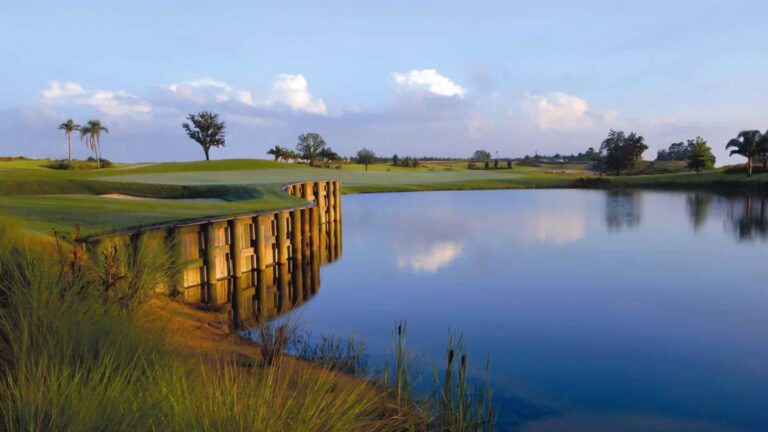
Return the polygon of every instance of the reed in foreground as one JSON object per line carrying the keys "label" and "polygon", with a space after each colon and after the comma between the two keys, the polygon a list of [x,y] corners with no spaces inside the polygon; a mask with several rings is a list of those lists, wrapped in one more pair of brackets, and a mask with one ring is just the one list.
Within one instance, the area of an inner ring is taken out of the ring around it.
{"label": "reed in foreground", "polygon": [[[138,250],[128,257],[109,257],[121,249],[108,250],[103,261],[87,259],[67,249],[62,263],[50,242],[32,246],[28,239],[14,240],[10,232],[4,231],[0,244],[0,430],[78,430],[144,431],[247,430],[263,431],[290,430],[359,431],[402,430],[408,426],[404,420],[387,414],[381,392],[362,382],[341,386],[335,372],[314,368],[295,370],[277,365],[266,368],[243,367],[231,360],[190,362],[181,359],[160,332],[148,331],[134,312],[145,296],[144,283],[132,282],[123,288],[115,288],[115,279],[104,278],[112,271],[130,267],[132,272],[143,271],[141,281],[148,277],[149,251]],[[127,261],[127,266],[117,265],[111,270],[103,266]]]}

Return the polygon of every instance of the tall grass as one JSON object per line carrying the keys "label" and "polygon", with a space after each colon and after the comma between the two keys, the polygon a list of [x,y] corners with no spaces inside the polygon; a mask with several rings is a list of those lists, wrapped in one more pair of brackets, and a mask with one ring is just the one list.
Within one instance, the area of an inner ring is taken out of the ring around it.
{"label": "tall grass", "polygon": [[301,359],[327,366],[334,370],[359,376],[366,377],[369,372],[368,357],[364,341],[353,335],[346,340],[334,335],[322,335],[318,341],[313,341],[311,334],[303,334],[296,338],[293,345],[294,354]]}
{"label": "tall grass", "polygon": [[[150,252],[138,250],[131,255],[100,260],[85,260],[77,249],[60,248],[66,258],[79,260],[76,265],[65,260],[65,266],[51,244],[32,245],[26,238],[19,242],[8,230],[0,232],[0,336],[0,431],[136,431],[152,430],[175,431],[240,430],[268,431],[299,430],[345,431],[402,430],[403,420],[388,415],[379,392],[362,383],[340,386],[333,371],[312,369],[292,370],[278,365],[270,368],[244,368],[230,360],[208,361],[182,360],[161,333],[146,328],[133,311],[145,295],[144,279],[150,279],[147,258]],[[106,275],[126,275],[118,280],[124,287],[104,283]],[[125,289],[130,294],[128,303],[122,299]],[[105,287],[118,290],[106,296]]]}
{"label": "tall grass", "polygon": [[489,381],[490,360],[486,360],[484,371],[480,380],[476,383],[471,383],[468,358],[461,336],[456,340],[449,334],[446,356],[445,370],[441,381],[436,367],[433,374],[432,392],[428,395],[419,395],[418,387],[419,375],[414,369],[412,363],[413,356],[407,345],[407,326],[404,320],[395,325],[393,362],[391,366],[387,364],[383,372],[382,383],[389,389],[400,407],[411,415],[417,415],[422,417],[429,430],[451,432],[486,432],[494,430],[495,413],[492,401],[492,391]]}
{"label": "tall grass", "polygon": [[256,326],[247,331],[248,337],[257,342],[261,356],[261,363],[265,366],[272,366],[280,362],[287,348],[292,344],[296,337],[298,329],[289,319],[279,323],[274,321],[268,321],[254,311],[253,316],[259,318],[255,318]]}
{"label": "tall grass", "polygon": [[175,394],[184,395],[177,406],[178,414],[175,426],[178,430],[214,431],[219,430],[296,431],[360,431],[397,430],[398,420],[375,415],[381,406],[380,398],[367,387],[358,386],[345,390],[338,389],[338,378],[335,373],[327,370],[314,374],[287,369],[283,366],[245,370],[226,363],[217,367],[203,368],[198,380],[182,383],[182,387],[174,390]]}
{"label": "tall grass", "polygon": [[492,402],[492,391],[488,377],[490,366],[490,358],[486,359],[483,375],[479,383],[473,385],[469,382],[468,359],[463,343],[462,335],[455,342],[452,335],[449,335],[446,357],[446,365],[442,383],[437,379],[438,373],[434,374],[433,386],[436,391],[432,396],[437,405],[436,415],[433,419],[432,424],[441,430],[462,431],[483,431],[492,430],[495,420],[495,414]]}

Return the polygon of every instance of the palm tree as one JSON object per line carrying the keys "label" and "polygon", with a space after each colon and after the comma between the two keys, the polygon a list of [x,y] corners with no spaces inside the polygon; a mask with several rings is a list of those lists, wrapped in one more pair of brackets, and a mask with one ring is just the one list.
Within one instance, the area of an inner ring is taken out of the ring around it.
{"label": "palm tree", "polygon": [[286,153],[287,149],[281,147],[281,146],[277,145],[267,151],[267,155],[268,154],[273,156],[275,161],[278,161],[282,159],[286,158]]}
{"label": "palm tree", "polygon": [[763,134],[758,141],[758,150],[763,161],[763,170],[766,171],[768,170],[768,130]]}
{"label": "palm tree", "polygon": [[754,157],[760,155],[760,147],[758,143],[762,136],[761,132],[757,130],[747,130],[745,131],[741,131],[736,138],[730,140],[726,146],[726,149],[731,148],[735,148],[730,152],[730,156],[737,154],[747,158],[748,177],[752,175],[753,161]]}
{"label": "palm tree", "polygon": [[294,164],[298,157],[297,153],[289,149],[283,148],[284,152],[283,158],[287,161],[294,162]]}
{"label": "palm tree", "polygon": [[100,150],[100,136],[102,132],[107,133],[109,132],[107,128],[101,124],[100,120],[89,120],[85,126],[82,126],[80,130],[81,134],[81,140],[85,140],[87,137],[86,145],[95,153],[97,164],[97,168],[100,168],[101,157]]}
{"label": "palm tree", "polygon": [[72,160],[71,139],[72,132],[81,130],[81,125],[74,123],[73,119],[69,119],[60,125],[58,129],[63,130],[67,138],[68,152],[68,159],[71,163]]}

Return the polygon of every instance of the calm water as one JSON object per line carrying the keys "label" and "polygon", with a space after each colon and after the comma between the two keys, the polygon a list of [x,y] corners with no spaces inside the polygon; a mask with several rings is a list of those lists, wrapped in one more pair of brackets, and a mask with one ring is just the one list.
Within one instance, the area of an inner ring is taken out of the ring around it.
{"label": "calm water", "polygon": [[768,202],[762,199],[729,198],[698,193],[531,190],[523,191],[450,192],[345,196],[343,203],[344,250],[340,261],[322,268],[320,293],[296,313],[312,332],[347,336],[354,333],[365,338],[373,363],[389,354],[392,328],[399,319],[408,319],[409,345],[429,364],[442,362],[448,331],[462,332],[477,369],[489,354],[494,388],[502,412],[502,429],[570,431],[575,430],[768,430]]}

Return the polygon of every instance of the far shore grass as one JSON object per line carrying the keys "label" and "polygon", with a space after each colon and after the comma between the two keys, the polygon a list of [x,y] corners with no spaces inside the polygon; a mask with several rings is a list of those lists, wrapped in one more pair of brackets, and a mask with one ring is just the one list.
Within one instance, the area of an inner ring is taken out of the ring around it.
{"label": "far shore grass", "polygon": [[[417,168],[405,168],[382,164],[371,164],[366,171],[362,165],[344,164],[337,168],[315,168],[304,165],[253,159],[235,159],[196,162],[119,164],[109,169],[73,171],[48,169],[48,160],[0,161],[0,215],[7,223],[29,231],[49,233],[54,229],[69,233],[79,224],[85,234],[103,233],[113,230],[167,222],[290,207],[302,204],[302,200],[280,193],[280,186],[287,183],[314,180],[341,180],[344,193],[368,193],[457,190],[544,188],[636,188],[707,189],[724,192],[768,193],[768,174],[757,174],[751,177],[739,174],[724,174],[721,169],[701,174],[684,172],[627,176],[600,176],[580,164],[543,165],[535,167],[515,165],[510,169],[486,170],[468,170],[466,161],[426,162]],[[123,199],[105,197],[112,194],[165,199],[161,200]],[[188,201],[195,198],[218,198],[219,202]]]}

